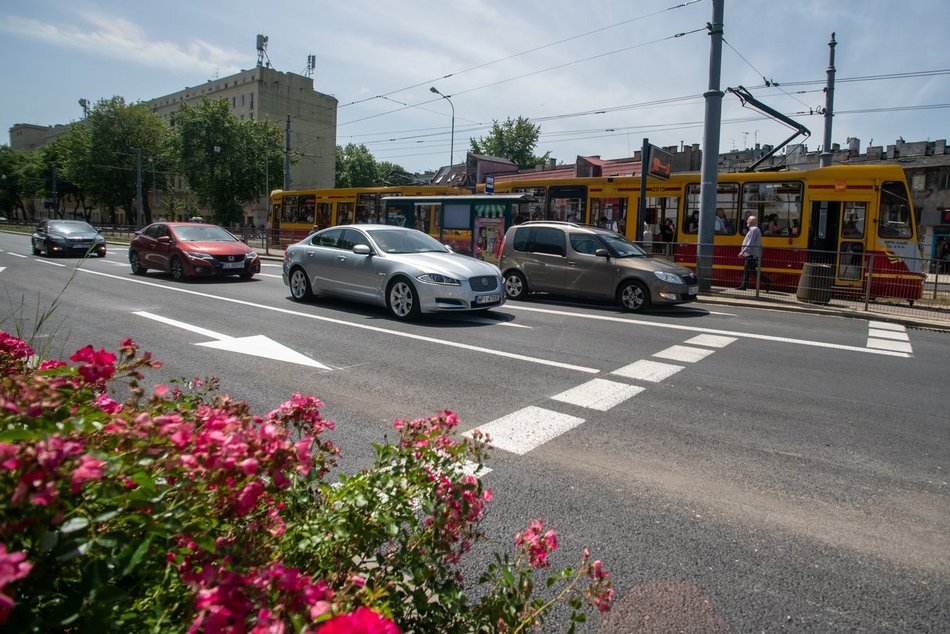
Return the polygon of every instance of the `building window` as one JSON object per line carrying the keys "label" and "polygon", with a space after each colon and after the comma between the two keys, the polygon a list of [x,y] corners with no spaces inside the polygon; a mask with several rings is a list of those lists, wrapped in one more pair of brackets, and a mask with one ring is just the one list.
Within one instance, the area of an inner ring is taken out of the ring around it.
{"label": "building window", "polygon": [[242,107],[245,106],[245,96],[246,95],[242,94],[242,98],[241,103]]}
{"label": "building window", "polygon": [[249,109],[252,110],[254,109],[254,93],[249,93]]}

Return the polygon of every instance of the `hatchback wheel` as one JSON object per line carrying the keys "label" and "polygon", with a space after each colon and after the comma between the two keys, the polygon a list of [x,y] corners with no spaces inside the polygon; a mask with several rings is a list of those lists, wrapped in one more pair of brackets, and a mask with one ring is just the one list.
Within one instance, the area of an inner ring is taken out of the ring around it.
{"label": "hatchback wheel", "polygon": [[289,279],[289,284],[292,297],[295,301],[306,301],[312,297],[312,290],[307,276],[305,272],[302,268],[297,267],[291,271]]}
{"label": "hatchback wheel", "polygon": [[180,257],[174,256],[170,263],[170,271],[172,279],[176,281],[182,281],[185,277],[184,266]]}
{"label": "hatchback wheel", "polygon": [[650,297],[648,289],[639,281],[628,281],[622,285],[618,293],[618,297],[621,307],[630,312],[639,312],[647,309],[650,305]]}
{"label": "hatchback wheel", "polygon": [[411,283],[404,279],[397,279],[390,286],[387,292],[387,304],[391,314],[397,319],[402,320],[410,320],[418,318],[421,312],[417,295],[414,288]]}
{"label": "hatchback wheel", "polygon": [[528,294],[527,284],[524,276],[515,270],[506,274],[504,283],[506,295],[510,299],[522,299]]}
{"label": "hatchback wheel", "polygon": [[139,254],[135,251],[131,251],[129,255],[130,265],[132,274],[137,275],[144,275],[148,269],[141,264]]}

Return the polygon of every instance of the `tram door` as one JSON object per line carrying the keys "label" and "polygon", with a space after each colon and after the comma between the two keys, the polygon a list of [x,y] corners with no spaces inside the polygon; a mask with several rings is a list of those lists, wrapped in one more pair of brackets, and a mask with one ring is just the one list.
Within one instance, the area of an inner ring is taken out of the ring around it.
{"label": "tram door", "polygon": [[863,273],[865,266],[865,249],[867,234],[866,226],[868,206],[867,201],[829,201],[813,201],[812,205],[809,230],[809,261],[831,265],[834,270],[835,285],[860,287],[863,282]]}

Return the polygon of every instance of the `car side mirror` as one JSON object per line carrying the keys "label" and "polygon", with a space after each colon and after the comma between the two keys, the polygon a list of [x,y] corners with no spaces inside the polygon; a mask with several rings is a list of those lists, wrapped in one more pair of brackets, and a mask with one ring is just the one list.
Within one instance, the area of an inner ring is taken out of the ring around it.
{"label": "car side mirror", "polygon": [[167,244],[172,242],[171,238],[168,236],[160,236],[157,240],[159,242]]}
{"label": "car side mirror", "polygon": [[357,244],[352,249],[353,253],[359,255],[370,255],[372,251],[368,245],[362,244]]}
{"label": "car side mirror", "polygon": [[595,250],[594,254],[595,256],[609,258],[610,256],[609,252],[607,249],[603,248],[599,248]]}

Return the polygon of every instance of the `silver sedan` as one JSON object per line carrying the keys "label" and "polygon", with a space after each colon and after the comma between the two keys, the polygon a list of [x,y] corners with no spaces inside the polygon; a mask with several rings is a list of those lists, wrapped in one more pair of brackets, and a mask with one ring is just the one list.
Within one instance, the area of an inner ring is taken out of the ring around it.
{"label": "silver sedan", "polygon": [[502,305],[506,300],[500,271],[495,265],[454,252],[430,236],[414,229],[385,225],[360,224],[338,226],[322,230],[287,248],[283,263],[283,279],[295,301],[304,301],[315,295],[340,297],[386,307],[395,319],[408,320],[416,318],[422,313],[476,311]]}

